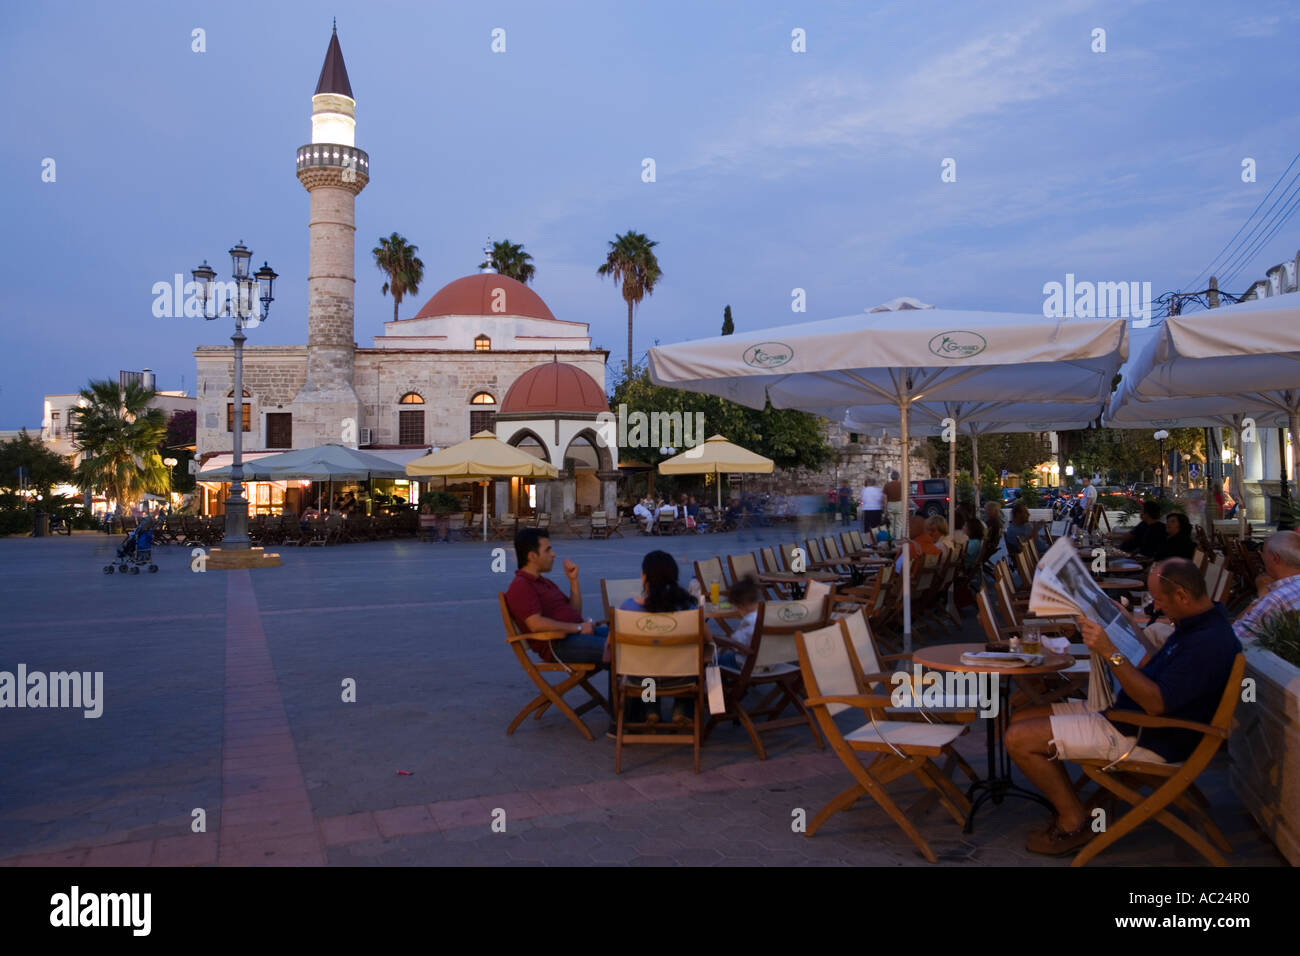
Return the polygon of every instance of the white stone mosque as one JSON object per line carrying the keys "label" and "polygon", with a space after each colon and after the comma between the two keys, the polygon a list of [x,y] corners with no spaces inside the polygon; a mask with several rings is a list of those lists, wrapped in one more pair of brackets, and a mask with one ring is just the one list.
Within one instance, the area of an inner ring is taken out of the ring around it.
{"label": "white stone mosque", "polygon": [[[588,324],[558,319],[533,288],[491,271],[455,278],[432,295],[413,317],[386,323],[367,349],[354,342],[355,202],[370,180],[369,156],[355,145],[355,101],[336,32],[331,37],[312,103],[312,142],[297,149],[296,176],[309,195],[308,342],[304,345],[245,345],[243,364],[244,405],[243,444],[246,461],[285,450],[335,443],[351,445],[403,464],[486,429],[561,468],[561,480],[531,487],[517,479],[496,481],[496,512],[614,510],[618,474],[617,448],[602,448],[596,437],[596,415],[609,411],[605,386],[607,351],[592,348]],[[197,350],[197,455],[207,468],[230,463],[234,412],[232,346],[199,346]],[[253,483],[248,492],[251,513],[278,513],[282,505],[296,508],[301,490],[282,483]],[[220,511],[224,488],[208,484],[207,512]],[[402,484],[396,491],[413,495],[421,489]]]}

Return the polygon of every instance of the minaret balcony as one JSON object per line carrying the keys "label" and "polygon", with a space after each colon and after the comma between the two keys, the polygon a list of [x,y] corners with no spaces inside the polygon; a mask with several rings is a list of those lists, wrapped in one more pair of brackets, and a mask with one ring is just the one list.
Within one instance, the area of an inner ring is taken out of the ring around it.
{"label": "minaret balcony", "polygon": [[369,161],[367,152],[355,147],[328,143],[302,145],[297,152],[297,172],[314,167],[333,167],[343,169],[352,169],[369,179]]}

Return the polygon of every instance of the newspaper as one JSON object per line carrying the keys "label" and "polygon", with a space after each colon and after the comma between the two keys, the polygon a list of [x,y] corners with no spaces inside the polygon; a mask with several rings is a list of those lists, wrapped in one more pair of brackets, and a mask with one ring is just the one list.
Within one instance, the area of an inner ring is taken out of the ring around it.
{"label": "newspaper", "polygon": [[[1132,630],[1126,617],[1105,592],[1094,581],[1071,541],[1066,536],[1058,539],[1039,561],[1032,584],[1029,608],[1035,615],[1083,615],[1103,627],[1115,648],[1136,666],[1146,654],[1146,648]],[[1116,695],[1115,680],[1109,669],[1109,662],[1095,652],[1091,657],[1091,669],[1087,704],[1090,711],[1102,711],[1113,706]]]}

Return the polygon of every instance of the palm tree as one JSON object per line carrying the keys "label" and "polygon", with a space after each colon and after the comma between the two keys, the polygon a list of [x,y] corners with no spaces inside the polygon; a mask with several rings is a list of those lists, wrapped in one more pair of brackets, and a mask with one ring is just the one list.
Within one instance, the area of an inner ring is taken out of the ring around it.
{"label": "palm tree", "polygon": [[385,295],[392,293],[394,304],[394,321],[398,321],[398,308],[406,293],[416,294],[423,277],[423,263],[415,254],[419,247],[410,244],[395,232],[386,238],[380,238],[378,246],[372,250],[377,267],[389,277],[382,287],[381,293]]}
{"label": "palm tree", "polygon": [[74,410],[72,426],[73,442],[84,457],[77,469],[78,482],[83,489],[103,489],[108,497],[122,503],[136,499],[145,492],[164,493],[171,488],[171,472],[163,462],[160,448],[166,437],[167,422],[163,410],[149,406],[156,392],[132,381],[124,387],[111,380],[91,381],[80,393],[86,404]]}
{"label": "palm tree", "polygon": [[635,231],[629,231],[609,242],[610,247],[606,262],[597,269],[599,277],[610,276],[617,282],[621,282],[621,292],[628,309],[628,327],[627,376],[631,376],[634,365],[633,356],[633,318],[634,308],[645,296],[653,293],[654,287],[663,274],[652,249],[658,243]]}
{"label": "palm tree", "polygon": [[525,252],[522,245],[512,243],[507,240],[492,243],[491,260],[480,263],[478,268],[483,269],[491,265],[496,272],[524,283],[531,281],[535,275],[535,267],[531,262],[532,256]]}

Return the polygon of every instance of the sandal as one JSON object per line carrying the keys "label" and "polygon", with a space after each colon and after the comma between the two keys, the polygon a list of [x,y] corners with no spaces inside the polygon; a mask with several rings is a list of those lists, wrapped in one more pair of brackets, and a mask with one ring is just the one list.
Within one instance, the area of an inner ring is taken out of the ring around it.
{"label": "sandal", "polygon": [[1087,821],[1075,831],[1064,831],[1055,820],[1046,830],[1031,834],[1026,843],[1026,849],[1030,852],[1052,856],[1060,856],[1073,852],[1090,842],[1094,835]]}

